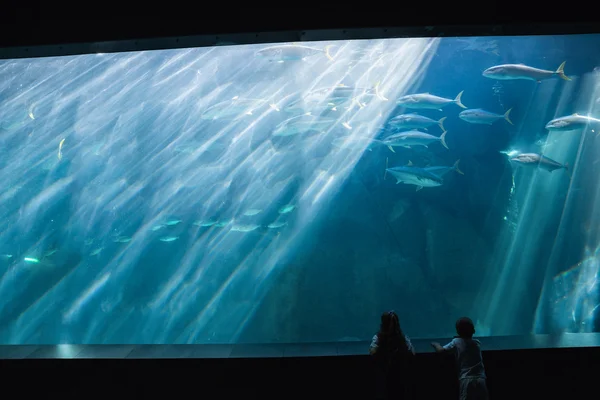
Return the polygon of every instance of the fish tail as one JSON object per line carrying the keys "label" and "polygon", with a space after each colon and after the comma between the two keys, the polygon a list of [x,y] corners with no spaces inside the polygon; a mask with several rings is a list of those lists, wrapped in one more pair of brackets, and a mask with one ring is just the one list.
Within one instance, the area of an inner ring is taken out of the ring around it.
{"label": "fish tail", "polygon": [[395,151],[391,145],[386,146],[388,147],[391,152],[395,153]]}
{"label": "fish tail", "polygon": [[374,87],[376,96],[379,99],[385,101],[389,101],[387,100],[389,99],[382,95],[379,89],[380,85],[380,82],[377,82]]}
{"label": "fish tail", "polygon": [[444,133],[446,131],[444,127],[443,122],[448,118],[446,117],[442,117],[438,122],[438,124]]}
{"label": "fish tail", "polygon": [[388,165],[389,158],[387,156],[386,159],[386,164],[384,176],[383,180],[384,179],[385,181],[387,173]]}
{"label": "fish tail", "polygon": [[445,140],[445,137],[447,133],[447,131],[443,131],[443,132],[440,137],[440,141],[443,146],[447,149],[449,150],[449,148]]}
{"label": "fish tail", "polygon": [[560,78],[564,80],[569,81],[572,79],[565,75],[564,71],[564,67],[566,63],[566,61],[564,61],[558,68],[555,72]]}
{"label": "fish tail", "polygon": [[569,179],[572,179],[572,175],[571,170],[569,164],[570,163],[565,163],[564,166],[566,172],[569,177]]}
{"label": "fish tail", "polygon": [[510,113],[512,110],[512,108],[511,108],[505,112],[504,115],[504,119],[509,123],[512,125],[514,125],[510,118]]}
{"label": "fish tail", "polygon": [[458,94],[454,100],[455,103],[460,107],[464,109],[468,108],[461,102],[461,97],[464,92],[464,90]]}
{"label": "fish tail", "polygon": [[324,51],[327,58],[331,61],[335,60],[334,59],[332,55],[330,54],[330,50],[333,45],[327,45],[326,47],[325,45]]}
{"label": "fish tail", "polygon": [[454,163],[453,168],[456,172],[462,175],[464,175],[464,173],[459,167],[460,159],[459,159]]}

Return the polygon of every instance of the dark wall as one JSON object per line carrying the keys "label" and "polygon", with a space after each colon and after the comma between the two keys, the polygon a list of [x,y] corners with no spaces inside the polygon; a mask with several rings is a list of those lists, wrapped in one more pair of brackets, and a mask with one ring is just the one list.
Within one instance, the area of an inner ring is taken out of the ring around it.
{"label": "dark wall", "polygon": [[[459,6],[452,2],[425,2],[408,2],[400,6],[401,11],[385,12],[386,8],[395,9],[384,3],[353,7],[344,2],[295,2],[234,4],[213,2],[207,5],[187,2],[157,2],[105,1],[75,8],[69,3],[6,0],[2,5],[2,23],[0,27],[0,47],[23,46],[127,40],[170,36],[211,35],[234,33],[305,30],[373,28],[382,27],[432,27],[421,34],[432,36],[441,35],[503,35],[537,33],[581,33],[598,31],[591,13],[560,13],[545,3],[526,5],[516,0],[506,0],[500,3],[471,0],[462,1]],[[571,4],[570,9],[585,9],[586,5]],[[441,25],[454,26],[451,30],[433,28]],[[338,39],[352,39],[358,37],[341,37]],[[210,12],[203,11],[203,7],[210,8]],[[334,39],[322,36],[321,40]],[[260,34],[255,40],[261,41]],[[567,23],[572,26],[560,26]],[[385,36],[386,32],[377,32]]]}
{"label": "dark wall", "polygon": [[[368,356],[346,357],[246,359],[118,360],[6,360],[0,362],[2,374],[2,392],[22,396],[39,395],[46,398],[57,394],[63,398],[84,398],[89,395],[137,398],[148,396],[159,398],[238,398],[243,399],[292,398],[373,399],[373,367]],[[563,349],[485,352],[484,356],[491,399],[568,399],[597,397],[597,378],[600,371],[600,348]],[[451,357],[428,353],[418,355],[413,373],[416,399],[458,399],[456,375]]]}

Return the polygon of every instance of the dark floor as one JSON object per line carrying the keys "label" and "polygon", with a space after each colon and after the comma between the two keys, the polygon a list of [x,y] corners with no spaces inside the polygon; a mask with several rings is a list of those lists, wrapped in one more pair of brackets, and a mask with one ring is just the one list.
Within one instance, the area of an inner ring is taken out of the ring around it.
{"label": "dark floor", "polygon": [[[291,357],[348,356],[367,354],[369,342],[339,342],[335,343],[277,344],[238,344],[234,345],[222,344],[176,345],[78,345],[72,344],[50,345],[0,345],[0,359],[29,359],[50,358],[67,359],[71,358],[132,359],[165,358],[179,359],[186,358],[268,358]],[[591,347],[600,346],[600,333],[576,334],[513,336],[480,338],[483,349],[487,351],[504,350]],[[430,341],[447,342],[449,338],[442,339],[414,339],[413,343],[418,353],[431,352]]]}

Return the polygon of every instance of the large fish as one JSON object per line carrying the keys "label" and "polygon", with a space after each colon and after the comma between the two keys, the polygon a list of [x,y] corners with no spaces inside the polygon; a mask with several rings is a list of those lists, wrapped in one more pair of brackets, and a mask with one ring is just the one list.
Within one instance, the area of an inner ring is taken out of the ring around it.
{"label": "large fish", "polygon": [[393,147],[402,147],[409,148],[413,146],[421,146],[428,147],[431,143],[438,142],[442,144],[447,150],[448,148],[445,138],[447,131],[443,132],[440,137],[433,136],[433,135],[415,130],[410,130],[412,131],[401,132],[391,135],[380,141],[389,148],[394,153]]}
{"label": "large fish", "polygon": [[317,111],[331,110],[336,111],[337,107],[345,105],[348,106],[355,105],[360,108],[366,106],[366,102],[374,98],[384,101],[388,101],[379,91],[379,82],[372,88],[360,88],[341,85],[312,90],[300,99],[290,103],[284,107],[284,111],[292,112],[300,110]]}
{"label": "large fish", "polygon": [[564,70],[565,62],[563,62],[556,71],[545,70],[532,67],[522,64],[507,64],[494,66],[485,70],[482,75],[485,77],[498,80],[531,80],[539,83],[543,80],[555,77],[557,76],[564,80],[570,81],[571,79],[565,75]]}
{"label": "large fish", "polygon": [[332,145],[336,147],[341,149],[354,150],[360,150],[365,149],[372,152],[373,147],[379,145],[383,145],[382,141],[363,136],[349,135],[341,136],[336,138],[332,141]]}
{"label": "large fish", "polygon": [[292,117],[278,124],[273,131],[271,135],[276,136],[285,137],[307,132],[323,132],[332,127],[337,120],[326,116],[312,115],[310,112],[299,116]]}
{"label": "large fish", "polygon": [[299,61],[318,54],[324,54],[328,59],[333,60],[333,58],[329,52],[332,45],[325,46],[323,49],[297,44],[281,44],[267,47],[257,51],[255,55],[266,58],[271,61],[276,61],[280,62],[289,61]]}
{"label": "large fish", "polygon": [[557,118],[552,120],[546,124],[545,129],[552,131],[567,131],[581,129],[590,126],[594,129],[600,128],[600,119],[584,116],[574,113],[574,114],[567,116]]}
{"label": "large fish", "polygon": [[501,119],[505,120],[512,125],[514,125],[509,116],[512,109],[511,108],[502,115],[493,113],[482,109],[470,109],[463,111],[459,114],[459,118],[469,123],[474,124],[484,124],[491,125],[495,122]]}
{"label": "large fish", "polygon": [[427,130],[428,126],[438,124],[442,131],[446,131],[443,125],[443,123],[446,117],[442,117],[440,120],[436,121],[427,117],[416,114],[403,114],[396,116],[389,121],[388,124],[397,129],[422,129]]}
{"label": "large fish", "polygon": [[467,108],[461,101],[461,97],[464,91],[461,91],[456,97],[455,99],[450,99],[437,96],[427,93],[415,94],[403,96],[398,99],[396,103],[410,109],[433,109],[440,110],[450,104],[455,104],[462,108],[466,109]]}
{"label": "large fish", "polygon": [[354,99],[359,100],[375,97],[386,102],[387,99],[379,93],[379,82],[372,88],[363,88],[340,85],[328,88],[317,89],[310,92],[305,97],[305,101],[310,102],[320,102],[325,101],[337,104],[342,104]]}
{"label": "large fish", "polygon": [[236,119],[247,115],[251,115],[256,111],[268,105],[274,110],[278,111],[276,104],[269,104],[267,100],[260,99],[240,98],[239,96],[235,96],[230,100],[224,101],[216,104],[206,109],[200,116],[201,119],[206,120],[221,120]]}
{"label": "large fish", "polygon": [[425,187],[435,187],[443,184],[443,179],[439,176],[423,168],[412,166],[412,163],[406,166],[387,168],[387,160],[386,163],[386,174],[389,173],[396,178],[396,184],[403,183],[417,186],[417,191]]}
{"label": "large fish", "polygon": [[523,153],[509,159],[512,161],[522,165],[529,166],[538,167],[549,172],[553,172],[555,170],[565,168],[568,172],[568,164],[562,164],[556,161],[537,153]]}
{"label": "large fish", "polygon": [[459,165],[460,159],[453,164],[453,166],[434,166],[423,168],[426,170],[430,172],[443,178],[448,172],[453,171],[454,171],[459,174],[464,175],[463,171],[459,169]]}

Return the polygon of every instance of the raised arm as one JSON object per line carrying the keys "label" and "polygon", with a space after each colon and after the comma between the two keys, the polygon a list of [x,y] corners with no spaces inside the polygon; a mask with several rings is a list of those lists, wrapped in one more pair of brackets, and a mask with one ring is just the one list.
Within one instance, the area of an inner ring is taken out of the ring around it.
{"label": "raised arm", "polygon": [[444,346],[440,345],[440,343],[436,342],[432,342],[431,344],[435,351],[439,353],[444,352],[451,352],[455,350],[455,343],[453,339],[452,341],[447,344]]}
{"label": "raised arm", "polygon": [[411,342],[409,337],[405,335],[405,339],[408,350],[414,355],[415,355],[415,351],[413,346]]}
{"label": "raised arm", "polygon": [[378,339],[377,335],[375,335],[372,340],[370,345],[369,352],[372,356],[373,355],[377,352],[378,348]]}

